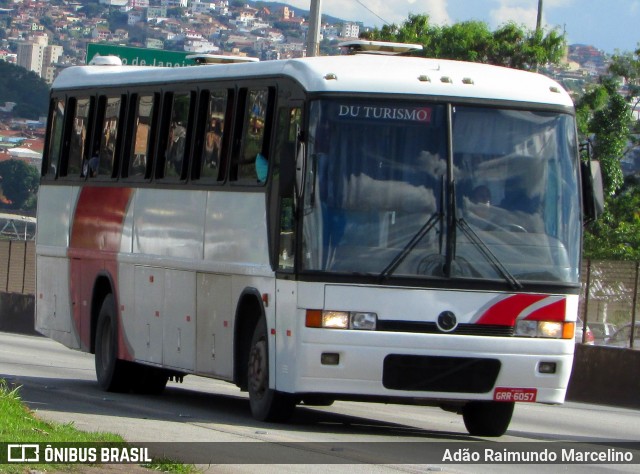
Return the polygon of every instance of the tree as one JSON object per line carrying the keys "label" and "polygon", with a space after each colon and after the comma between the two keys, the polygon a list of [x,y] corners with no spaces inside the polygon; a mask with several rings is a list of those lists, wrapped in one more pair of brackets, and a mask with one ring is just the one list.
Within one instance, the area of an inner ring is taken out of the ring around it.
{"label": "tree", "polygon": [[47,15],[46,15],[40,18],[40,24],[45,28],[50,31],[53,31],[55,28],[55,23],[52,17]]}
{"label": "tree", "polygon": [[603,77],[599,84],[587,91],[576,104],[576,110],[578,129],[581,141],[587,141],[592,145],[593,157],[601,162],[606,199],[604,212],[600,219],[587,225],[584,240],[584,252],[586,257],[593,258],[623,260],[635,260],[640,258],[640,187],[631,180],[625,183],[620,162],[624,156],[628,146],[632,121],[629,104],[618,91],[618,83],[613,77]]}
{"label": "tree", "polygon": [[507,23],[491,33],[486,23],[478,21],[461,22],[448,26],[437,26],[429,24],[429,15],[409,15],[408,19],[400,26],[393,24],[361,34],[364,39],[422,44],[423,48],[421,55],[429,57],[479,62],[533,71],[543,64],[557,64],[562,57],[566,44],[565,37],[554,30],[546,34],[541,30],[529,30],[514,23]]}
{"label": "tree", "polygon": [[96,18],[100,17],[107,11],[107,7],[96,2],[94,3],[89,3],[85,4],[82,8],[80,8],[79,12],[85,14],[87,18]]}
{"label": "tree", "polygon": [[109,25],[110,32],[114,32],[118,29],[123,28],[121,29],[127,28],[128,24],[128,15],[119,11],[110,11],[107,16],[107,20]]}
{"label": "tree", "polygon": [[22,67],[14,65],[0,60],[0,105],[7,101],[17,103],[14,112],[17,116],[30,119],[36,119],[47,114],[48,101],[49,97],[49,86],[36,73],[29,71]]}
{"label": "tree", "polygon": [[627,186],[614,198],[607,199],[606,209],[604,214],[596,221],[589,225],[584,240],[585,257],[600,259],[631,260],[640,260],[640,186],[634,186]]}
{"label": "tree", "polygon": [[31,198],[31,206],[35,207],[35,197],[38,191],[40,175],[38,169],[19,160],[11,159],[0,163],[0,185],[5,198],[11,202],[9,209],[30,210],[25,208],[25,203]]}
{"label": "tree", "polygon": [[640,104],[640,48],[631,53],[618,53],[613,56],[609,68],[609,72],[615,76],[623,78],[627,87],[627,99],[630,103],[633,111]]}
{"label": "tree", "polygon": [[624,97],[617,92],[617,82],[611,78],[601,78],[601,83],[591,89],[577,102],[576,107],[578,122],[578,129],[581,141],[589,141],[592,145],[593,157],[601,163],[605,195],[612,196],[622,187],[624,180],[620,161],[624,156],[630,136],[631,114],[629,106]]}

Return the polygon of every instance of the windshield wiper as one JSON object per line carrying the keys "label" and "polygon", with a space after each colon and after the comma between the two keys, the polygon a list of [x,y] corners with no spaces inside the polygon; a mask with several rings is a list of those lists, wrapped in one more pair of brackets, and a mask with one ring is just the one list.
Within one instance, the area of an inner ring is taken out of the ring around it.
{"label": "windshield wiper", "polygon": [[[435,226],[437,222],[442,222],[444,216],[442,208],[443,199],[441,196],[441,201],[440,210],[436,211],[419,230],[413,237],[385,268],[379,275],[380,282],[382,282],[389,278],[397,268],[420,242],[431,230]],[[443,193],[444,185],[444,176],[441,183],[441,194]]]}
{"label": "windshield wiper", "polygon": [[452,265],[456,257],[456,248],[457,238],[456,231],[459,227],[467,237],[480,251],[480,252],[494,268],[498,271],[514,290],[521,289],[522,285],[508,270],[499,260],[481,238],[464,219],[457,217],[457,211],[455,185],[455,181],[451,181],[448,205],[448,221],[447,244],[445,269],[445,275],[451,278]]}
{"label": "windshield wiper", "polygon": [[508,270],[499,260],[497,256],[494,254],[480,237],[464,219],[461,218],[455,221],[457,224],[470,241],[478,248],[483,255],[503,277],[510,285],[514,290],[521,289],[523,286]]}

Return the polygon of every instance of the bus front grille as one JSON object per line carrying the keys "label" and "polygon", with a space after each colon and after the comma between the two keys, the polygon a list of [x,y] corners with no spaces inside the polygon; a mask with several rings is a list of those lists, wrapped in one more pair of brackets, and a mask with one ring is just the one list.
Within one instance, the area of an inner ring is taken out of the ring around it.
{"label": "bus front grille", "polygon": [[428,334],[443,334],[466,335],[480,336],[509,337],[513,336],[514,332],[514,326],[509,326],[486,324],[459,324],[453,331],[445,333],[439,330],[435,322],[398,321],[386,320],[378,320],[377,325],[377,331],[396,332],[423,333]]}
{"label": "bus front grille", "polygon": [[492,389],[498,376],[501,365],[498,359],[427,356],[422,356],[395,354],[390,354],[385,358],[383,368],[383,384],[385,388],[395,390],[447,392],[470,393],[487,393]]}

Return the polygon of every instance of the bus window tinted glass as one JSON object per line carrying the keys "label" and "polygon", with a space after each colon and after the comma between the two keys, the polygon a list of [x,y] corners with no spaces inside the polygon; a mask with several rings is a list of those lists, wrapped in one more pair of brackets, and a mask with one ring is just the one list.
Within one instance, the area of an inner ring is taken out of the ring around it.
{"label": "bus window tinted glass", "polygon": [[[579,281],[579,246],[571,244],[580,240],[580,204],[577,198],[578,178],[575,136],[575,122],[571,116],[559,113],[463,106],[455,106],[453,116],[453,129],[454,175],[457,197],[457,213],[510,273],[520,280],[548,282],[563,281],[574,283]],[[500,277],[473,239],[463,233],[458,233],[456,256],[478,275],[494,278]]]}
{"label": "bus window tinted glass", "polygon": [[154,99],[153,95],[139,96],[137,106],[136,117],[134,127],[134,144],[133,157],[129,164],[129,169],[128,176],[141,178],[146,176],[152,121],[153,115]]}
{"label": "bus window tinted glass", "polygon": [[90,98],[76,99],[76,105],[70,138],[69,150],[67,159],[66,176],[80,176],[83,168],[83,164],[86,158],[85,155],[86,149],[88,124],[90,113]]}
{"label": "bus window tinted glass", "polygon": [[200,177],[220,180],[224,179],[224,175],[220,172],[222,169],[220,161],[223,138],[223,134],[225,129],[225,114],[227,106],[227,90],[211,91],[208,109],[203,152]]}
{"label": "bus window tinted glass", "polygon": [[103,176],[112,177],[115,166],[118,125],[122,105],[122,101],[121,97],[111,97],[106,99],[104,114],[104,119],[100,122],[102,126],[100,142],[100,148],[98,154],[90,159],[89,166],[89,177]]}
{"label": "bus window tinted glass", "polygon": [[165,163],[164,178],[181,178],[183,173],[183,167],[187,145],[187,129],[189,121],[189,116],[191,96],[190,93],[174,94],[169,127]]}
{"label": "bus window tinted glass", "polygon": [[64,121],[65,104],[63,100],[57,100],[53,102],[53,108],[51,116],[50,133],[50,140],[48,154],[48,169],[43,170],[43,174],[46,174],[54,178],[56,174],[60,156],[60,149],[62,141],[62,136]]}
{"label": "bus window tinted glass", "polygon": [[427,273],[431,265],[442,267],[442,236],[444,219],[440,218],[442,186],[447,170],[447,139],[446,112],[443,105],[417,101],[377,100],[360,101],[338,99],[311,102],[307,142],[307,161],[305,169],[302,270],[362,273],[385,276],[389,274],[418,277]]}
{"label": "bus window tinted glass", "polygon": [[238,180],[256,184],[262,184],[266,181],[268,173],[268,157],[263,149],[265,133],[265,128],[267,116],[268,98],[268,89],[262,89],[260,90],[249,90],[247,97],[247,106],[245,116],[246,118],[244,126],[244,141],[238,168]]}

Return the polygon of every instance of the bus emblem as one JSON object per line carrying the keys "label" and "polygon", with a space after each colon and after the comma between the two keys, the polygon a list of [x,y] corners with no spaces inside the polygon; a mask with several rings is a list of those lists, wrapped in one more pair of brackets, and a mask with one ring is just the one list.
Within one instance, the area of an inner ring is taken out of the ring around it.
{"label": "bus emblem", "polygon": [[436,324],[439,330],[442,332],[448,333],[453,331],[457,328],[458,322],[456,317],[454,313],[450,311],[444,311],[437,317]]}

